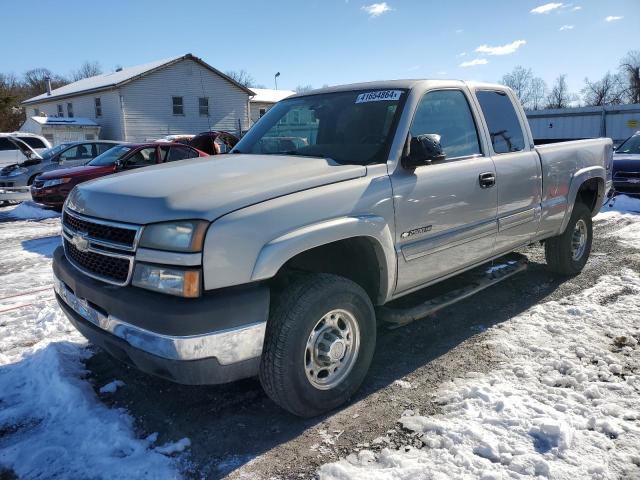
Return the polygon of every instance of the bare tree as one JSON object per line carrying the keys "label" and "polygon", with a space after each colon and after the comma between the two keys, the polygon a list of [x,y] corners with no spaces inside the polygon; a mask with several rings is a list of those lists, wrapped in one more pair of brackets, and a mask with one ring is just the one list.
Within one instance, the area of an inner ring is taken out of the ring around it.
{"label": "bare tree", "polygon": [[531,109],[536,110],[542,108],[545,97],[547,93],[547,86],[545,81],[542,78],[536,77],[532,79],[531,88]]}
{"label": "bare tree", "polygon": [[542,99],[545,93],[546,85],[541,78],[535,77],[531,69],[520,66],[516,66],[510,73],[506,74],[502,77],[501,83],[511,88],[517,96],[525,109],[535,109],[539,108]]}
{"label": "bare tree", "polygon": [[54,74],[47,68],[35,68],[28,71],[24,74],[25,89],[26,97],[39,95],[47,91],[47,79],[50,79],[52,88],[58,88],[68,83],[68,81],[62,76]]}
{"label": "bare tree", "polygon": [[103,73],[99,62],[95,61],[91,62],[86,60],[80,67],[80,68],[72,72],[72,77],[73,81],[77,81],[85,78],[89,78]]}
{"label": "bare tree", "polygon": [[585,104],[589,106],[594,106],[615,105],[624,103],[625,97],[627,90],[625,86],[624,78],[621,74],[615,75],[608,72],[603,78],[597,81],[592,82],[587,78],[585,78],[585,86],[581,91]]}
{"label": "bare tree", "polygon": [[260,88],[255,85],[255,80],[247,71],[243,70],[235,71],[231,70],[226,72],[225,71],[226,75],[238,83],[246,87],[250,87],[255,86],[253,87]]}
{"label": "bare tree", "polygon": [[637,50],[628,52],[626,56],[622,59],[620,67],[621,72],[627,80],[627,98],[630,103],[640,103],[640,51]]}
{"label": "bare tree", "polygon": [[569,89],[566,80],[566,74],[563,74],[557,77],[553,86],[546,98],[546,103],[545,108],[552,109],[568,108],[571,103],[577,100],[577,96],[569,92]]}
{"label": "bare tree", "polygon": [[310,91],[314,89],[315,88],[311,85],[309,84],[307,85],[298,85],[295,89],[296,93],[305,93]]}

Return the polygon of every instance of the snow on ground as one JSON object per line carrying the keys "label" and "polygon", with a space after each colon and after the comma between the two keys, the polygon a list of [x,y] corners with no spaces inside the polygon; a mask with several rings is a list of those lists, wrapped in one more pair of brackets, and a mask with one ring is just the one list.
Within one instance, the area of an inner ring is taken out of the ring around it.
{"label": "snow on ground", "polygon": [[[418,412],[404,411],[399,422],[414,440],[402,449],[384,449],[377,453],[364,449],[334,463],[321,466],[319,474],[322,480],[431,479],[465,478],[496,479],[516,478],[593,479],[640,478],[640,290],[640,277],[637,272],[628,270],[601,277],[595,286],[573,296],[539,305],[516,317],[487,331],[485,342],[498,357],[501,366],[489,374],[477,374],[457,379],[438,393],[442,414],[422,417]],[[638,246],[640,219],[640,201],[620,196],[613,208],[606,207],[595,221],[621,220],[622,227],[613,233],[627,246]]]}
{"label": "snow on ground", "polygon": [[40,220],[48,218],[55,218],[61,216],[56,211],[44,208],[30,201],[25,201],[15,207],[7,212],[9,217],[16,220]]}
{"label": "snow on ground", "polygon": [[[0,477],[3,469],[11,469],[21,478],[146,478],[161,479],[178,477],[176,461],[154,448],[155,437],[138,438],[134,430],[133,420],[124,410],[107,408],[100,401],[86,377],[83,361],[91,355],[85,340],[70,324],[56,304],[51,287],[51,254],[59,244],[59,219],[49,219],[41,221],[0,222],[0,367]],[[188,444],[181,440],[178,448],[186,448]],[[167,455],[179,450],[167,448]]]}

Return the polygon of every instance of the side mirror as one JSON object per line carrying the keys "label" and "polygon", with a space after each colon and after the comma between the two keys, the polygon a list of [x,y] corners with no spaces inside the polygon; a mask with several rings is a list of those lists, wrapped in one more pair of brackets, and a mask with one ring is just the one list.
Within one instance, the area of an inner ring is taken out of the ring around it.
{"label": "side mirror", "polygon": [[411,137],[409,145],[409,153],[402,158],[402,165],[408,169],[414,169],[421,166],[428,165],[435,161],[443,161],[446,157],[440,142],[440,135],[434,134],[423,134],[416,137]]}
{"label": "side mirror", "polygon": [[115,162],[115,166],[116,170],[121,170],[123,168],[124,164],[124,163],[121,159],[117,159]]}

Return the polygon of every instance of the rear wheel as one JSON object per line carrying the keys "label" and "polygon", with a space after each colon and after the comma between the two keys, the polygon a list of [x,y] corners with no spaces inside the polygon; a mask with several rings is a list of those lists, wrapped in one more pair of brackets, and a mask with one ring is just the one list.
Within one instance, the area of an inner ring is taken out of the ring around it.
{"label": "rear wheel", "polygon": [[369,368],[375,347],[376,325],[373,306],[365,291],[357,284],[345,278],[328,274],[313,274],[290,286],[283,294],[268,323],[260,370],[260,379],[263,387],[272,400],[285,409],[298,416],[311,417],[333,409],[345,402],[354,394],[361,384]]}
{"label": "rear wheel", "polygon": [[590,209],[582,203],[575,203],[569,223],[563,234],[546,240],[545,245],[545,255],[549,268],[555,272],[564,275],[575,275],[581,272],[585,265],[590,254],[592,242],[592,222]]}

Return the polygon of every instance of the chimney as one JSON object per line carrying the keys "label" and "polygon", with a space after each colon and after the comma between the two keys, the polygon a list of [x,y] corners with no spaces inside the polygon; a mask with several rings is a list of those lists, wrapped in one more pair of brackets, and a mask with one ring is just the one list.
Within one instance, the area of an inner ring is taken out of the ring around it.
{"label": "chimney", "polygon": [[46,76],[45,79],[47,87],[47,95],[51,95],[52,90],[51,87],[51,78],[48,76]]}

